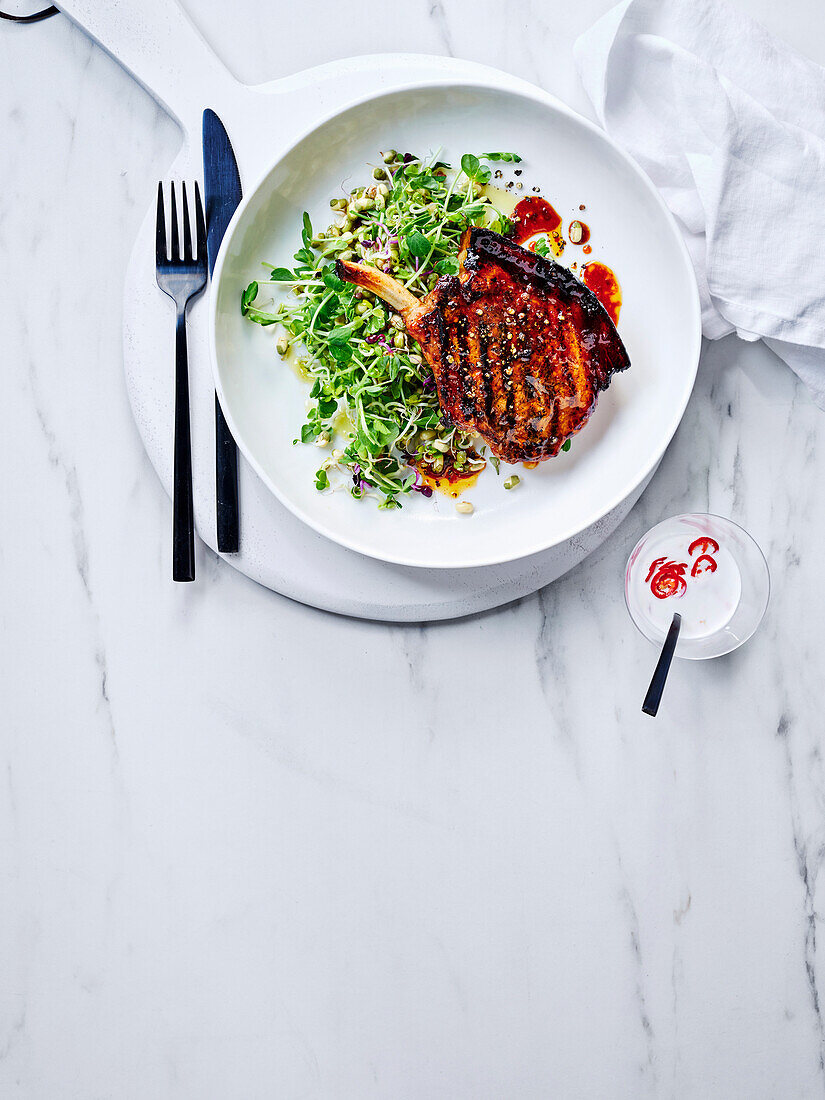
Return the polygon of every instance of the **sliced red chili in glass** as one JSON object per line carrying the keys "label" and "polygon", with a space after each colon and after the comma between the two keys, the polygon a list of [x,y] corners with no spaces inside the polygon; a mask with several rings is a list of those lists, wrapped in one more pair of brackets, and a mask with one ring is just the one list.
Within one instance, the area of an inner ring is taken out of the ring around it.
{"label": "sliced red chili in glass", "polygon": [[[718,564],[714,558],[707,554],[703,554],[694,561],[690,575],[693,578],[707,572],[714,573],[718,567]],[[698,568],[703,564],[705,568]]]}
{"label": "sliced red chili in glass", "polygon": [[647,575],[645,579],[645,583],[648,583],[658,568],[663,565],[667,561],[667,557],[661,557],[654,560],[651,564]]}
{"label": "sliced red chili in glass", "polygon": [[682,596],[688,587],[683,575],[687,569],[687,564],[667,560],[657,571],[650,582],[651,592],[656,598],[665,599],[675,595]]}
{"label": "sliced red chili in glass", "polygon": [[688,548],[689,557],[693,555],[694,551],[700,550],[703,555],[715,553],[719,551],[719,545],[717,541],[709,536],[703,536],[693,541]]}

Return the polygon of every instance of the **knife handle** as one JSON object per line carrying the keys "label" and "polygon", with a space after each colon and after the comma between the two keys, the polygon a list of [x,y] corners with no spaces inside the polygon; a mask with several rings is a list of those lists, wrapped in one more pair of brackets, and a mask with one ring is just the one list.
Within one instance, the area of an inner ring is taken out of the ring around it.
{"label": "knife handle", "polygon": [[219,553],[236,553],[239,549],[239,514],[238,461],[237,446],[225,419],[216,392],[215,397],[216,460],[216,502],[217,546]]}

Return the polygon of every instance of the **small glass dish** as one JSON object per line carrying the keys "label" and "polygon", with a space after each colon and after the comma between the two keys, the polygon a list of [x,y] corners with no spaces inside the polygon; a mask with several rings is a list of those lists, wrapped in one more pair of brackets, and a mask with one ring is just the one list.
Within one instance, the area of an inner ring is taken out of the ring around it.
{"label": "small glass dish", "polygon": [[694,661],[716,657],[735,650],[752,636],[763,618],[770,596],[770,574],[762,550],[747,532],[727,518],[709,514],[685,514],[666,519],[648,531],[636,545],[627,562],[625,578],[625,598],[630,617],[643,635],[658,646],[663,643],[675,612],[681,613],[682,623],[675,654]]}

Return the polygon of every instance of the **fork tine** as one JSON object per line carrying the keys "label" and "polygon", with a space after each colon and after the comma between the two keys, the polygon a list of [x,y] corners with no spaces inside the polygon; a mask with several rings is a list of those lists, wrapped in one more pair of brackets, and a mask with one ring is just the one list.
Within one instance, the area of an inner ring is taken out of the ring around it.
{"label": "fork tine", "polygon": [[197,252],[197,257],[200,262],[204,262],[206,255],[206,239],[207,235],[204,214],[198,182],[196,180],[194,185],[195,193],[196,240]]}
{"label": "fork tine", "polygon": [[159,266],[167,261],[167,243],[164,206],[163,186],[161,181],[158,185],[157,217],[156,226],[156,265]]}
{"label": "fork tine", "polygon": [[181,261],[176,197],[176,189],[173,181],[171,188],[171,259],[174,261]]}
{"label": "fork tine", "polygon": [[185,263],[190,264],[193,262],[192,248],[192,242],[187,194],[185,180],[182,184],[183,235],[183,244],[184,248],[183,257]]}

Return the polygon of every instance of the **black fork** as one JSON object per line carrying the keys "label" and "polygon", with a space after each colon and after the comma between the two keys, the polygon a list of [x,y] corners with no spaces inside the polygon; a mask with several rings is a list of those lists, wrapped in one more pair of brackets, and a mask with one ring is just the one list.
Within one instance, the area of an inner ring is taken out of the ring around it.
{"label": "black fork", "polygon": [[195,577],[193,496],[192,477],[187,345],[185,319],[188,303],[204,290],[207,279],[206,227],[198,183],[194,184],[196,235],[196,250],[193,255],[186,185],[182,182],[183,253],[181,249],[175,186],[171,184],[171,255],[167,254],[167,240],[162,181],[158,186],[156,245],[156,277],[159,288],[174,300],[176,308],[176,350],[173,495],[173,580],[191,582]]}

